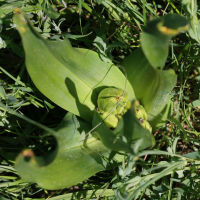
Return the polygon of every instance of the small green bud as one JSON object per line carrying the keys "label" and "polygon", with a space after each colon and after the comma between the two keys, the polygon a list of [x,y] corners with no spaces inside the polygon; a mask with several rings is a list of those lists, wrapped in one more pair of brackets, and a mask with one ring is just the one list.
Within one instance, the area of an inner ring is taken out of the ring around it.
{"label": "small green bud", "polygon": [[147,114],[143,106],[141,105],[136,105],[135,108],[136,117],[139,119],[140,118],[144,119],[142,120],[147,120]]}
{"label": "small green bud", "polygon": [[125,20],[126,18],[126,20],[130,21],[130,18],[128,13],[124,13],[123,16]]}
{"label": "small green bud", "polygon": [[104,121],[106,125],[110,128],[116,128],[118,123],[118,119],[115,115],[111,114],[109,116],[109,112],[103,112],[105,113],[101,114],[102,119],[106,119]]}
{"label": "small green bud", "polygon": [[125,109],[126,111],[131,108],[131,101],[128,101],[125,106]]}
{"label": "small green bud", "polygon": [[[98,108],[100,113],[109,112],[111,112],[117,103],[117,102],[118,101],[113,98],[108,99],[110,98],[100,98],[102,99],[98,99],[97,104],[98,102]],[[113,114],[117,114],[117,110],[116,109],[111,113]]]}
{"label": "small green bud", "polygon": [[[100,114],[101,115],[103,119],[113,110],[113,111],[105,121],[108,127],[116,128],[118,121],[126,112],[131,106],[131,102],[128,99],[128,94],[121,89],[115,88],[104,88],[99,94],[97,103]],[[118,106],[115,108],[116,104]],[[124,92],[124,97],[123,95]],[[119,105],[118,103],[119,101]],[[113,119],[113,123],[112,121]]]}
{"label": "small green bud", "polygon": [[[127,108],[131,106],[128,106],[131,104],[129,100],[128,99],[128,95],[126,91],[124,95],[122,98],[123,92],[123,90],[122,89],[114,88],[104,88],[100,93],[98,97],[98,102],[97,100],[98,106],[98,110],[99,108],[100,113],[107,112],[111,112],[113,109],[117,104],[120,101],[119,105],[116,107],[112,113],[113,114],[123,114],[126,112],[123,110],[127,110]],[[127,106],[125,105],[128,104]]]}
{"label": "small green bud", "polygon": [[119,121],[122,117],[122,115],[121,114],[117,114],[116,116],[118,119]]}
{"label": "small green bud", "polygon": [[150,131],[151,134],[152,132],[152,127],[151,126],[148,122],[148,121],[145,120],[141,120],[143,121],[142,124],[140,120],[141,127],[142,126],[146,129]]}
{"label": "small green bud", "polygon": [[138,118],[139,122],[141,125],[142,126],[146,129],[150,131],[151,134],[152,132],[152,128],[150,124],[148,123],[147,118],[147,114],[143,106],[139,104],[139,101],[135,101],[135,108],[134,106],[135,110],[136,118]]}

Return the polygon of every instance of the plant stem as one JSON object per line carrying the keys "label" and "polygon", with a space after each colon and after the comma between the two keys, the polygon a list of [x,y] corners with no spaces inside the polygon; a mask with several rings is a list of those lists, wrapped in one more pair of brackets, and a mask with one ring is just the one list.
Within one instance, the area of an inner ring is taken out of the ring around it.
{"label": "plant stem", "polygon": [[[173,180],[170,180],[170,188],[172,189],[169,190],[168,199],[169,200],[171,199],[172,191]],[[174,173],[172,173],[171,176],[172,179],[174,177]]]}

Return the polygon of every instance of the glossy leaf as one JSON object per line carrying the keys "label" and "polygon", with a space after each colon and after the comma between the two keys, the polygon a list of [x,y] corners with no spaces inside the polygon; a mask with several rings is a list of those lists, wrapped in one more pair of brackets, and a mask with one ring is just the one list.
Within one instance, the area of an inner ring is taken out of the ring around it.
{"label": "glossy leaf", "polygon": [[54,151],[49,154],[40,157],[35,155],[32,150],[24,150],[18,157],[16,161],[15,167],[20,175],[24,181],[31,182],[37,182],[40,186],[44,188],[53,190],[58,189],[69,187],[83,181],[89,177],[100,171],[111,168],[117,165],[117,161],[118,162],[122,161],[123,157],[122,155],[116,154],[110,158],[111,150],[105,147],[99,139],[96,139],[90,135],[89,137],[85,137],[85,134],[91,130],[91,125],[86,122],[72,113],[68,113],[64,118],[60,125],[56,129],[57,132],[54,135],[57,141],[57,147]]}
{"label": "glossy leaf", "polygon": [[[34,29],[27,18],[20,9],[15,9],[14,21],[22,38],[24,48],[26,57],[26,66],[31,78],[38,89],[51,100],[63,108],[81,117],[90,123],[92,120],[94,107],[97,107],[97,98],[100,91],[106,87],[112,87],[112,86],[123,89],[125,85],[125,77],[117,67],[112,63],[103,62],[96,53],[88,49],[72,48],[67,38],[63,41],[48,41],[43,39]],[[135,99],[134,91],[128,82],[126,91],[129,95],[129,100]],[[22,19],[21,14],[28,21],[26,22]]]}
{"label": "glossy leaf", "polygon": [[155,145],[155,139],[151,132],[150,131],[142,127],[139,122],[135,115],[135,110],[134,105],[133,103],[131,107],[120,120],[118,125],[116,129],[112,132],[115,134],[121,136],[125,136],[129,145],[133,148],[137,140],[142,139],[143,139],[141,146],[140,145],[139,150],[147,148],[152,147]]}
{"label": "glossy leaf", "polygon": [[[102,124],[96,128],[93,132],[93,134],[97,134],[98,136],[101,140],[104,145],[109,148],[115,151],[122,151],[126,152],[131,153],[133,152],[129,145],[123,141],[122,140],[121,138],[116,135],[108,128],[104,122],[102,122]],[[96,110],[94,113],[93,124],[92,122],[93,126],[94,127],[99,124],[102,120],[102,119],[98,112]]]}
{"label": "glossy leaf", "polygon": [[55,11],[52,7],[51,4],[46,5],[48,4],[42,4],[42,6],[44,9],[45,14],[50,18],[52,19],[56,19],[61,15]]}
{"label": "glossy leaf", "polygon": [[[138,139],[143,139],[142,145],[138,148],[141,149],[139,150],[154,146],[155,144],[155,139],[151,133],[140,125],[138,120],[135,115],[134,103],[133,103],[130,109],[123,115],[118,124],[118,125],[114,131],[112,131],[106,126],[104,122],[93,131],[93,134],[97,134],[101,140],[103,144],[114,151],[121,151],[130,153],[134,153],[133,152],[134,145]],[[98,112],[94,112],[93,124],[92,122],[93,126],[94,127],[102,121],[102,119]],[[127,142],[124,142],[121,138],[121,136],[125,136]]]}
{"label": "glossy leaf", "polygon": [[162,71],[154,68],[150,65],[140,48],[135,51],[128,57],[123,61],[122,65],[126,70],[128,77],[128,79],[132,86],[135,92],[137,98],[144,107],[148,115],[148,119],[154,131],[158,128],[164,124],[171,114],[173,108],[170,93],[174,87],[176,83],[177,76],[175,74],[173,70]]}
{"label": "glossy leaf", "polygon": [[145,27],[141,36],[141,46],[144,53],[149,62],[153,67],[162,69],[164,66],[168,55],[169,47],[169,40],[174,36],[181,32],[189,29],[189,24],[187,20],[183,17],[179,15],[175,14],[169,14],[158,19],[154,19],[154,20],[149,22],[146,27]]}

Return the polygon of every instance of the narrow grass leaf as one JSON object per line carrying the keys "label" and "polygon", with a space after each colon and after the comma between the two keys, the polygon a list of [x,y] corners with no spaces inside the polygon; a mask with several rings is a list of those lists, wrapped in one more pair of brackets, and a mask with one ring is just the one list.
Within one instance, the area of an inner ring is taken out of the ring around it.
{"label": "narrow grass leaf", "polygon": [[[84,198],[85,200],[85,198],[92,199],[96,199],[103,191],[103,189],[99,189],[97,190],[92,190],[80,191],[67,194],[61,195],[54,197],[48,199],[53,200],[61,200],[61,199],[65,200],[80,199]],[[114,193],[113,189],[108,189],[103,193],[102,197],[106,196],[107,197],[114,196]]]}
{"label": "narrow grass leaf", "polygon": [[141,186],[133,192],[134,193],[130,195],[129,200],[133,199],[133,198],[138,195],[136,194],[142,190],[145,190],[148,186],[154,183],[161,178],[167,175],[167,174],[175,169],[184,165],[184,162],[183,161],[179,161],[177,162],[176,162],[172,164],[164,170],[162,171],[156,176]]}

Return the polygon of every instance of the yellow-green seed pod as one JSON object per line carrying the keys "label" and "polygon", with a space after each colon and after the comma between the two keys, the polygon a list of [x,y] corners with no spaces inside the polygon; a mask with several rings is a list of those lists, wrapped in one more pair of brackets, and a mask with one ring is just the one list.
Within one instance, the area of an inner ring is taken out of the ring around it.
{"label": "yellow-green seed pod", "polygon": [[[107,88],[103,90],[102,90],[99,95],[98,98],[98,108],[100,113],[109,112],[111,112],[113,109],[117,104],[120,101],[119,105],[116,107],[112,113],[113,114],[123,114],[125,113],[124,110],[127,110],[128,107],[127,106],[129,106],[130,102],[128,99],[128,95],[126,91],[124,95],[122,98],[123,92],[123,90],[122,89],[114,88]],[[128,105],[126,106],[127,103]]]}
{"label": "yellow-green seed pod", "polygon": [[136,105],[135,108],[136,117],[139,119],[140,118],[144,119],[142,120],[147,120],[147,114],[143,106],[141,105]]}
{"label": "yellow-green seed pod", "polygon": [[108,113],[110,112],[103,112],[105,113],[101,114],[102,119],[106,119],[104,121],[106,125],[110,128],[116,128],[118,123],[118,119],[115,115],[111,114]]}
{"label": "yellow-green seed pod", "polygon": [[126,105],[125,106],[125,111],[126,111],[131,108],[131,101],[127,101]]}
{"label": "yellow-green seed pod", "polygon": [[118,119],[119,121],[121,119],[123,115],[119,114],[116,115],[116,116]]}
{"label": "yellow-green seed pod", "polygon": [[[108,118],[105,121],[108,127],[115,128],[116,128],[118,121],[125,113],[131,106],[131,102],[128,99],[128,94],[121,89],[115,88],[104,88],[99,94],[97,104],[98,102],[98,109],[102,118],[104,119],[108,114],[112,111],[112,112]],[[115,108],[116,104],[118,106]],[[124,97],[123,95],[124,92]],[[118,103],[119,101],[119,105]]]}
{"label": "yellow-green seed pod", "polygon": [[151,134],[152,132],[152,128],[150,124],[147,122],[149,121],[143,120],[143,123],[140,123],[141,125],[142,126],[146,129],[150,131]]}

